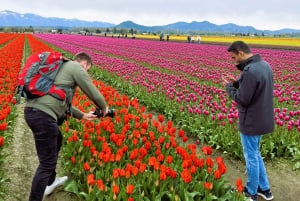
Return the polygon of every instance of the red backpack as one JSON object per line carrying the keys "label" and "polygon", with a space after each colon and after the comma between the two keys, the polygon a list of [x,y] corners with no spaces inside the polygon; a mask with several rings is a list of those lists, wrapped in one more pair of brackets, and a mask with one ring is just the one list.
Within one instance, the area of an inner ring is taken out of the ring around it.
{"label": "red backpack", "polygon": [[16,95],[17,103],[20,103],[21,96],[27,99],[32,99],[44,96],[44,95],[48,94],[60,100],[65,100],[66,96],[65,90],[54,85],[54,81],[57,74],[64,61],[69,59],[64,58],[62,54],[58,52],[52,52],[44,52],[31,55],[27,60],[19,76]]}

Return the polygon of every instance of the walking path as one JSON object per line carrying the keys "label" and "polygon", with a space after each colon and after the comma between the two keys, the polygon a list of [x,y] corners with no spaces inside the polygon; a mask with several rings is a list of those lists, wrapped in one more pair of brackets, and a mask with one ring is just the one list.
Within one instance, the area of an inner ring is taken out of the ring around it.
{"label": "walking path", "polygon": [[24,104],[17,105],[17,111],[18,115],[15,126],[14,130],[12,133],[12,140],[9,144],[8,148],[4,150],[8,155],[4,164],[5,173],[6,177],[10,177],[10,182],[6,182],[7,192],[7,197],[3,200],[8,201],[24,201],[28,200],[32,177],[35,171],[38,162],[36,154],[34,142],[31,131],[24,120],[24,116],[23,111],[24,106]]}

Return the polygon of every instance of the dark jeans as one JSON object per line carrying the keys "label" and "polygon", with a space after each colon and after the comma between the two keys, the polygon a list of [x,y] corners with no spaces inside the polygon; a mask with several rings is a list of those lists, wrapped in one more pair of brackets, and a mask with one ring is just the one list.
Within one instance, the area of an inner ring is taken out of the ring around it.
{"label": "dark jeans", "polygon": [[54,182],[56,175],[56,170],[55,172],[58,157],[58,153],[61,147],[62,143],[62,136],[58,126],[56,120],[46,113],[34,108],[25,107],[24,112],[25,119],[28,125],[31,129],[33,133],[39,164],[32,181],[31,191],[30,194],[29,201],[42,201],[44,192],[46,187]]}

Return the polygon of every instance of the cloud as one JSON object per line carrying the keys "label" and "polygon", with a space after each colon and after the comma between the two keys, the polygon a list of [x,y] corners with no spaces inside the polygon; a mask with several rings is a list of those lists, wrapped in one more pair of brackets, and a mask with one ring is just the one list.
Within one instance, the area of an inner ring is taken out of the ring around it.
{"label": "cloud", "polygon": [[240,25],[252,26],[259,29],[268,29],[272,30],[284,28],[293,28],[300,29],[300,1],[296,0],[263,0],[265,1],[257,0],[248,1],[238,0],[210,0],[203,3],[198,0],[153,0],[149,1],[137,0],[129,0],[125,1],[117,0],[102,1],[96,0],[92,1],[72,0],[44,0],[40,1],[30,0],[0,0],[0,10],[9,10],[21,13],[32,13],[47,17],[58,17],[70,19],[75,18],[83,20],[108,22],[117,24],[127,20],[131,20],[138,24],[147,25],[164,25],[180,21],[184,21],[188,22],[195,21],[209,21],[216,24],[234,23]]}

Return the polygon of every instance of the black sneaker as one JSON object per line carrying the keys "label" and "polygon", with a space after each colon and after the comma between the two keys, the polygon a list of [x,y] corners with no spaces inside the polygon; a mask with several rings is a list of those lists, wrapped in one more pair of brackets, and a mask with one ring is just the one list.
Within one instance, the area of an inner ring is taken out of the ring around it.
{"label": "black sneaker", "polygon": [[249,194],[248,190],[245,186],[244,188],[244,194],[247,199],[247,201],[257,201],[258,200],[257,195],[258,194],[253,195]]}
{"label": "black sneaker", "polygon": [[271,189],[268,189],[264,191],[259,188],[258,187],[257,194],[263,198],[263,199],[268,200],[268,201],[273,199],[274,198],[271,191],[269,190]]}

